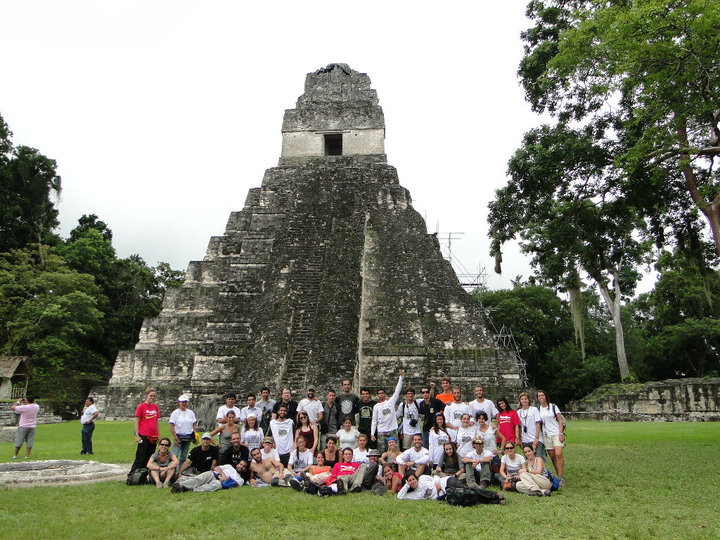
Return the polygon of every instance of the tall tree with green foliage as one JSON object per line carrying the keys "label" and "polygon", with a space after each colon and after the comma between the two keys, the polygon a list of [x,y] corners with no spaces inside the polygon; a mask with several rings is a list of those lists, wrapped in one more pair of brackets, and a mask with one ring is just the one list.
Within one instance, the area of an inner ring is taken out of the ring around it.
{"label": "tall tree with green foliage", "polygon": [[532,263],[545,283],[555,288],[579,291],[582,285],[581,274],[590,277],[600,292],[614,326],[618,365],[623,379],[630,376],[624,341],[624,330],[621,315],[621,304],[631,295],[640,276],[636,268],[644,260],[650,245],[642,240],[647,223],[625,199],[617,194],[618,176],[613,166],[612,147],[600,144],[598,132],[592,128],[574,129],[561,125],[553,128],[545,126],[525,134],[523,145],[510,159],[508,169],[510,177],[507,186],[497,191],[495,199],[490,204],[489,222],[491,226],[492,249],[497,258],[504,243],[519,237],[521,248],[532,255]]}
{"label": "tall tree with green foliage", "polygon": [[693,205],[704,214],[712,232],[716,249],[720,254],[720,176],[714,165],[720,149],[720,3],[714,0],[545,0],[532,0],[526,12],[535,25],[522,35],[527,47],[519,72],[527,97],[536,112],[549,112],[562,124],[575,121],[594,130],[603,146],[613,147],[613,159],[619,178],[618,195],[626,198],[638,212],[652,220],[654,231],[662,238],[664,227],[674,228],[672,207]]}
{"label": "tall tree with green foliage", "polygon": [[[61,179],[56,173],[56,161],[48,158],[35,149],[25,146],[14,147],[11,139],[12,133],[0,115],[0,252],[21,248],[30,243],[40,245],[47,242],[52,231],[58,224],[58,212],[54,205],[54,199],[59,196],[61,188]],[[38,253],[42,261],[43,251],[39,248]]]}

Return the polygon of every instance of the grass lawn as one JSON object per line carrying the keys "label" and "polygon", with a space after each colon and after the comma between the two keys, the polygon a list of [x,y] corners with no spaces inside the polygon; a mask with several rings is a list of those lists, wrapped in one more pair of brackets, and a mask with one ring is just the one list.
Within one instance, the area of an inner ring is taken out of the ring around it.
{"label": "grass lawn", "polygon": [[[608,423],[574,420],[569,424],[566,469],[567,486],[549,498],[528,497],[517,493],[508,493],[508,505],[458,508],[437,501],[399,501],[392,496],[378,497],[367,493],[322,499],[285,489],[245,487],[208,494],[174,493],[149,486],[129,487],[117,482],[78,486],[19,489],[0,488],[0,538],[27,536],[34,538],[196,538],[204,535],[267,538],[378,538],[387,537],[463,539],[472,537],[497,538],[720,538],[720,516],[720,423]],[[131,422],[98,422],[94,437],[95,460],[129,464],[135,456]],[[78,421],[38,427],[34,459],[80,458],[80,425]],[[10,461],[12,443],[0,443],[0,461]]]}

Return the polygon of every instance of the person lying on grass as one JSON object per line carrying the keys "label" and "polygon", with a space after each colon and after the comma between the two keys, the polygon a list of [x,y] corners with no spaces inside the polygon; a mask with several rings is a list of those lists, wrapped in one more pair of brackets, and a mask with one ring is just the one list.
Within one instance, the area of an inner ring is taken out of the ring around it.
{"label": "person lying on grass", "polygon": [[498,492],[486,490],[476,486],[468,486],[462,481],[453,476],[439,477],[433,477],[426,475],[416,476],[414,472],[409,472],[405,477],[405,484],[398,493],[397,498],[401,500],[419,500],[428,499],[432,500],[443,499],[448,488],[469,487],[478,495],[477,501],[482,504],[506,504],[505,495],[503,492]]}
{"label": "person lying on grass", "polygon": [[281,462],[271,458],[264,458],[260,449],[257,448],[252,450],[251,455],[253,461],[250,467],[251,475],[250,480],[250,484],[257,487],[269,485],[275,487],[291,487],[298,491],[302,490],[301,484],[293,475],[290,471],[285,469]]}

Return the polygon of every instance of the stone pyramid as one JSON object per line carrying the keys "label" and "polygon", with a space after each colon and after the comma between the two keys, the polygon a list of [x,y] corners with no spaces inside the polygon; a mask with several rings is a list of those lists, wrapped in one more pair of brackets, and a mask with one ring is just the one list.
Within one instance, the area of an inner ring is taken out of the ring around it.
{"label": "stone pyramid", "polygon": [[428,232],[423,218],[412,208],[410,192],[399,184],[396,168],[388,165],[384,149],[385,126],[383,113],[368,76],[341,64],[332,64],[307,76],[304,93],[284,116],[282,153],[278,166],[267,170],[259,188],[250,189],[243,210],[231,213],[223,236],[211,238],[204,260],[190,263],[182,287],[167,292],[159,317],[145,320],[135,349],[119,352],[108,387],[95,389],[107,417],[130,417],[146,386],[158,388],[162,414],[170,411],[179,392],[192,393],[194,401],[207,397],[209,410],[225,391],[257,392],[266,384],[276,397],[281,387],[289,385],[297,396],[310,384],[323,396],[328,388],[339,389],[342,378],[351,378],[355,387],[394,386],[398,367],[406,369],[407,384],[418,386],[446,374],[470,392],[472,385],[483,384],[489,396],[521,387],[516,357],[511,351],[499,349],[482,322],[473,300],[462,288],[450,264],[442,256],[437,238]]}

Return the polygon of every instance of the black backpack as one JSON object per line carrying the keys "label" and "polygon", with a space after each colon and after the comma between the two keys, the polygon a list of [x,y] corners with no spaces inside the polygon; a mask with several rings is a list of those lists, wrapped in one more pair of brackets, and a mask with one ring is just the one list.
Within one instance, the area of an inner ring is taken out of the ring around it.
{"label": "black backpack", "polygon": [[127,476],[126,484],[131,486],[138,485],[144,485],[148,483],[148,479],[149,471],[147,468],[140,468],[130,471]]}
{"label": "black backpack", "polygon": [[449,504],[456,506],[475,506],[479,501],[479,497],[477,492],[471,488],[464,486],[460,487],[447,487],[444,500]]}

